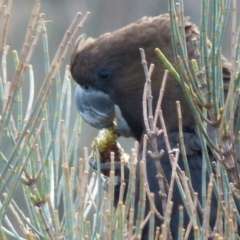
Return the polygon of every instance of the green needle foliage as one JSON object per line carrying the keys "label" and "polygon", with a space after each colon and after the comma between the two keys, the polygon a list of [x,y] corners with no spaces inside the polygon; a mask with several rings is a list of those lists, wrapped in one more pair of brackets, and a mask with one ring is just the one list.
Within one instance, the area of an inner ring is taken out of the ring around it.
{"label": "green needle foliage", "polygon": [[[117,207],[114,207],[115,159],[114,153],[110,153],[110,169],[108,181],[108,192],[101,190],[106,178],[101,174],[100,157],[110,140],[115,144],[115,137],[109,132],[105,133],[107,137],[101,141],[97,138],[93,141],[91,157],[97,162],[97,172],[91,172],[88,165],[89,157],[88,149],[84,147],[84,155],[80,155],[81,147],[79,143],[81,128],[81,117],[77,116],[72,128],[70,118],[76,107],[71,103],[73,84],[68,65],[65,66],[65,58],[81,28],[89,15],[77,13],[61,42],[53,60],[49,58],[48,38],[44,15],[40,13],[40,1],[37,0],[31,14],[25,38],[20,53],[8,46],[7,37],[12,4],[11,0],[5,5],[4,0],[0,0],[0,21],[2,25],[0,40],[1,67],[0,72],[0,159],[1,163],[0,176],[0,239],[77,239],[140,239],[142,228],[149,221],[149,239],[171,239],[169,228],[171,218],[173,185],[177,183],[184,205],[179,207],[179,218],[178,239],[186,239],[193,228],[195,239],[206,239],[211,235],[216,239],[240,239],[235,229],[240,222],[240,216],[236,209],[233,197],[240,200],[240,174],[237,160],[240,153],[240,119],[235,112],[239,104],[240,61],[240,29],[236,27],[236,0],[220,0],[211,1],[211,13],[209,6],[210,0],[202,0],[201,11],[200,41],[193,40],[196,55],[190,64],[188,60],[184,31],[184,9],[183,0],[176,4],[173,0],[168,0],[171,19],[172,39],[176,64],[172,66],[158,48],[155,52],[168,69],[165,74],[162,87],[163,90],[168,74],[172,74],[182,87],[196,121],[203,153],[202,174],[202,205],[198,201],[197,195],[191,187],[191,180],[182,132],[181,119],[181,103],[177,102],[176,110],[179,117],[180,149],[172,149],[168,142],[167,134],[160,106],[153,115],[151,92],[151,85],[149,81],[153,67],[148,70],[143,48],[141,52],[145,74],[147,79],[143,95],[144,118],[148,135],[144,138],[143,153],[138,174],[140,175],[139,200],[137,209],[134,209],[136,172],[138,144],[136,143],[129,158],[121,148],[119,161],[121,166],[120,187],[120,195]],[[147,154],[153,155],[159,175],[161,167],[159,160],[162,153],[156,146],[156,141],[163,133],[172,166],[172,177],[169,183],[169,191],[165,193],[163,180],[159,177],[162,194],[167,196],[162,199],[163,215],[157,212],[154,203],[154,196],[148,189],[145,160]],[[230,11],[232,12],[232,33],[231,53],[232,73],[227,96],[224,99],[224,88],[222,79],[221,52],[226,20]],[[41,63],[45,66],[45,78],[41,79],[34,75],[34,69],[31,63],[37,45],[43,46],[44,56]],[[212,193],[216,196],[218,203],[218,216],[213,233],[209,232],[209,221]],[[126,163],[130,170],[126,199],[123,203],[123,194],[126,183],[124,177],[124,167]],[[19,202],[19,198],[14,194],[16,189],[22,189],[26,210],[21,210]],[[8,78],[8,70],[7,59],[10,59],[15,69],[12,80]],[[180,151],[184,161],[184,169],[179,170],[177,161]],[[190,219],[187,228],[183,230],[184,208]],[[213,163],[209,160],[208,149],[212,151],[217,160]],[[154,227],[155,215],[162,220],[162,226]],[[145,217],[145,204],[147,198],[150,203],[150,211]],[[163,130],[158,131],[155,125],[159,116]],[[208,22],[211,22],[210,44],[207,38]],[[23,84],[28,81],[29,91],[23,94]],[[21,231],[12,222],[9,215],[13,215]],[[150,140],[153,152],[147,153],[147,145]],[[43,83],[37,92],[35,86],[37,81]],[[208,130],[210,125],[214,135],[210,138]],[[199,221],[198,211],[203,215],[203,223]],[[158,107],[164,96],[161,90]],[[138,216],[134,223],[134,215]]]}

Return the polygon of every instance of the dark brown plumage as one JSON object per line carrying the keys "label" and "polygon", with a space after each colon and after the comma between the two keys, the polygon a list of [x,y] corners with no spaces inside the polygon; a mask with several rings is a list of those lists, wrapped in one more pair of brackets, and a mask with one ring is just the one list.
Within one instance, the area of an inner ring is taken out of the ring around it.
{"label": "dark brown plumage", "polygon": [[[94,40],[90,39],[81,45],[77,45],[72,57],[71,68],[73,78],[79,85],[90,85],[108,94],[115,104],[119,106],[123,116],[132,130],[135,137],[140,141],[144,127],[142,113],[142,97],[145,80],[139,49],[144,48],[148,63],[154,63],[155,67],[152,78],[152,87],[154,100],[153,103],[155,107],[165,67],[157,57],[154,49],[158,47],[164,54],[171,63],[174,63],[174,59],[171,40],[171,36],[169,15],[165,14],[157,17],[149,18],[145,17],[135,23],[131,24],[126,27],[111,33],[104,34]],[[194,124],[193,118],[189,112],[189,108],[185,100],[181,87],[173,77],[169,75],[164,95],[164,101],[162,105],[163,112],[166,122],[168,131],[172,131],[177,130],[177,116],[175,103],[178,99],[181,103],[183,114],[183,127],[187,127]],[[186,20],[185,27],[189,59],[194,57],[192,41],[193,36],[199,38],[199,32],[197,26]],[[108,83],[95,78],[97,69],[108,66],[113,72],[113,77]],[[229,68],[230,64],[224,58],[223,65],[225,75],[229,75]]]}
{"label": "dark brown plumage", "polygon": [[[148,63],[155,63],[155,68],[152,77],[153,110],[155,109],[165,68],[160,60],[156,56],[154,49],[159,48],[170,62],[174,65],[174,59],[171,40],[170,20],[168,13],[160,16],[149,18],[145,17],[138,21],[112,33],[107,33],[102,35],[96,39],[81,40],[77,42],[71,61],[71,70],[72,76],[80,88],[76,97],[77,106],[86,121],[97,128],[101,128],[107,119],[113,120],[114,110],[118,106],[121,112],[119,119],[123,119],[121,123],[126,128],[124,120],[135,138],[141,142],[144,131],[142,104],[143,89],[145,81],[145,78],[140,55],[139,48],[144,48]],[[185,98],[181,87],[177,81],[169,74],[162,104],[162,109],[169,136],[170,145],[173,147],[179,142],[176,103],[177,100],[181,102],[183,121],[184,135],[186,146],[186,152],[188,159],[193,188],[198,194],[200,202],[201,199],[202,150],[195,127],[195,123]],[[161,199],[159,196],[159,187],[156,178],[156,168],[153,160],[148,155],[147,160],[147,174],[150,191],[154,193],[156,207],[161,213]],[[175,185],[173,196],[173,200],[174,204],[171,217],[171,227],[173,239],[177,239],[178,219],[178,207],[183,204],[177,187]],[[186,20],[185,25],[186,38],[189,60],[194,59],[194,51],[192,43],[192,38],[199,38],[199,32],[197,26]],[[161,164],[167,180],[170,181],[172,168],[166,153],[161,159]],[[222,65],[225,87],[227,88],[228,82],[230,78],[230,72],[231,64],[224,58],[222,58]],[[216,208],[212,208],[213,213],[210,219],[210,227],[214,226],[216,215]],[[158,144],[159,149],[165,148],[164,140],[159,139]],[[182,157],[180,154],[179,165],[183,170],[184,168]],[[146,239],[148,230],[144,229],[142,239]],[[159,227],[161,223],[157,217],[154,222]],[[149,203],[147,202],[145,211],[149,211]],[[107,107],[108,112],[101,107],[105,104]],[[94,103],[99,102],[99,104],[92,104],[94,97]],[[109,121],[105,125],[110,127]],[[80,99],[84,96],[84,101]],[[122,130],[118,130],[121,135]],[[187,216],[183,219],[187,221]],[[214,159],[211,154],[210,158]],[[99,118],[97,122],[95,118]]]}

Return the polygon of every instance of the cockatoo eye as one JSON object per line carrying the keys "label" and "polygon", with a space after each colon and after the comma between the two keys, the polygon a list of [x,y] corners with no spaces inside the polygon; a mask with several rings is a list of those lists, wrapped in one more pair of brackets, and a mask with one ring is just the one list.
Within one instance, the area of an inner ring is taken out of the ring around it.
{"label": "cockatoo eye", "polygon": [[113,72],[112,69],[111,69],[107,67],[103,67],[99,69],[96,74],[96,79],[100,81],[107,81],[111,80],[113,76]]}

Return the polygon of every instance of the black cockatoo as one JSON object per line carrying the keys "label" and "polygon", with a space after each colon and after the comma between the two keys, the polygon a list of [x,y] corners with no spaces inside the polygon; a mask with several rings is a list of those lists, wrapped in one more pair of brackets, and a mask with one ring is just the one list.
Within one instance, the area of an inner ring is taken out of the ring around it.
{"label": "black cockatoo", "polygon": [[[141,58],[139,48],[143,48],[148,62],[156,65],[151,78],[152,82],[153,109],[156,108],[161,82],[165,69],[162,62],[158,59],[154,50],[156,48],[160,48],[163,53],[170,62],[174,64],[174,57],[172,48],[170,22],[169,14],[165,14],[157,17],[145,17],[136,22],[114,32],[104,34],[96,39],[89,38],[84,41],[78,41],[72,56],[71,65],[71,72],[73,79],[77,82],[76,97],[76,105],[84,120],[94,127],[99,129],[104,128],[110,128],[116,116],[118,123],[116,130],[121,136],[132,136],[141,143],[145,128],[143,118],[142,102],[145,79],[144,71],[141,62]],[[162,110],[169,136],[169,140],[172,148],[179,143],[179,138],[176,105],[176,101],[180,101],[182,110],[184,135],[186,149],[194,191],[198,192],[199,200],[201,197],[202,150],[195,127],[195,123],[189,107],[185,98],[181,87],[173,76],[169,75],[166,86],[162,106]],[[154,161],[148,155],[146,165],[149,188],[155,195],[155,203],[157,208],[161,213],[161,199],[158,194],[159,188],[156,177],[156,170]],[[177,188],[174,188],[173,199],[174,204],[172,212],[170,225],[173,239],[177,239],[178,223],[178,207],[183,204]],[[199,39],[199,32],[197,26],[186,20],[185,25],[186,40],[189,60],[194,59],[194,48],[192,42],[193,37]],[[163,158],[161,158],[161,164],[167,180],[170,181],[172,168],[168,158],[168,154],[164,154]],[[223,58],[222,63],[225,81],[228,81],[230,77],[230,65],[228,61]],[[159,149],[165,149],[165,145],[163,139],[158,139],[158,145]],[[142,239],[146,239],[147,233],[147,227],[143,231]],[[182,158],[180,154],[179,165],[184,170]],[[161,226],[160,220],[156,217],[155,222],[156,226]],[[210,226],[213,227],[214,223],[214,217],[210,219]],[[147,202],[146,211],[149,211],[149,205]]]}

